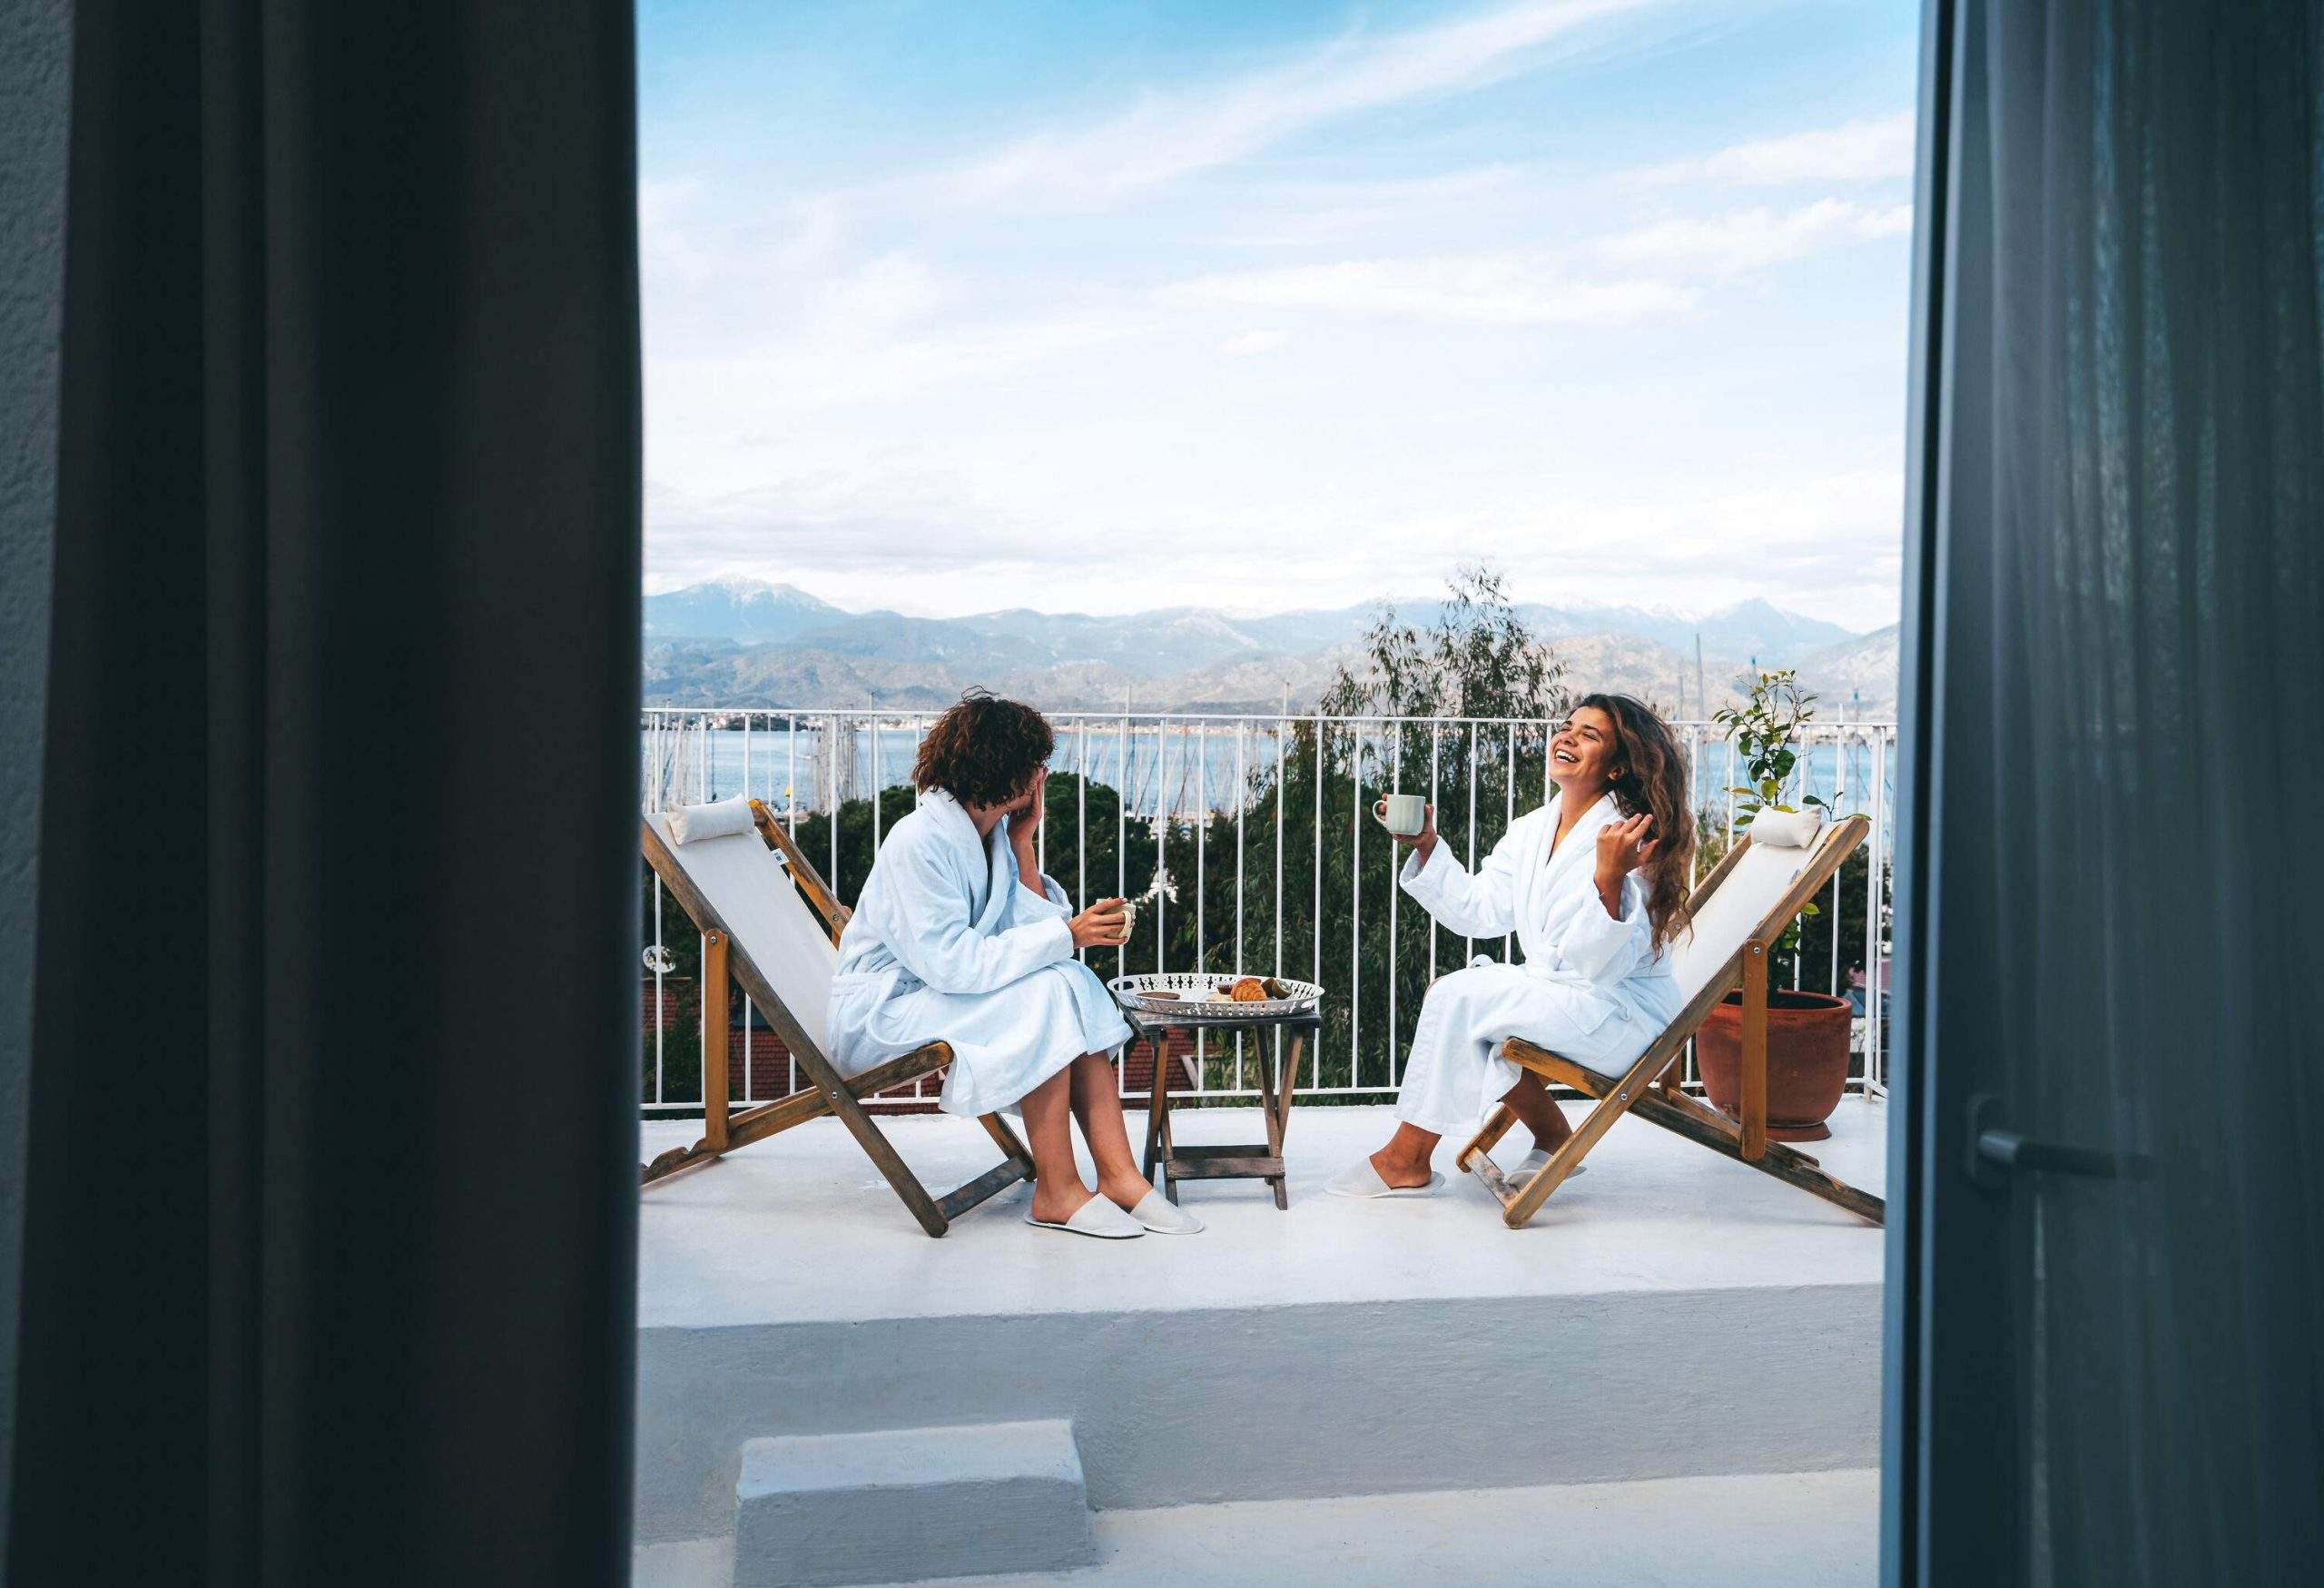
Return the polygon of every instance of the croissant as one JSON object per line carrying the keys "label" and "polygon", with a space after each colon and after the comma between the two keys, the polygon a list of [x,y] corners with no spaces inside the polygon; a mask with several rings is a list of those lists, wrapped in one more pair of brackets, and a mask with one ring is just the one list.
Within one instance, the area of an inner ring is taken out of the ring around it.
{"label": "croissant", "polygon": [[1268,996],[1265,987],[1259,978],[1246,976],[1236,981],[1228,990],[1228,996],[1233,1001],[1243,1002],[1265,1001]]}

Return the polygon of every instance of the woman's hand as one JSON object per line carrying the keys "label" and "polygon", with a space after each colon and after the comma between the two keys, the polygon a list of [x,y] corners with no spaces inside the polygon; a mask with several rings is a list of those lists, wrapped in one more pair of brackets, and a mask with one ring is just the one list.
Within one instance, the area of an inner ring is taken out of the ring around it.
{"label": "woman's hand", "polygon": [[1646,837],[1651,827],[1651,816],[1645,812],[1628,818],[1610,823],[1600,830],[1596,842],[1596,876],[1600,883],[1619,883],[1631,872],[1648,863],[1659,846],[1659,840]]}
{"label": "woman's hand", "polygon": [[[1433,804],[1423,804],[1423,825],[1418,833],[1409,835],[1398,834],[1392,832],[1388,834],[1395,843],[1413,849],[1423,865],[1427,863],[1438,841]],[[1375,802],[1374,812],[1375,818],[1384,816],[1385,802]]]}
{"label": "woman's hand", "polygon": [[1070,923],[1072,940],[1077,949],[1115,947],[1123,945],[1128,940],[1128,918],[1124,900],[1118,898],[1108,898],[1098,902],[1074,918]]}
{"label": "woman's hand", "polygon": [[1010,843],[1022,854],[1030,855],[1038,853],[1038,833],[1045,814],[1045,787],[1047,768],[1043,767],[1036,774],[1027,794],[1023,797],[1019,806],[1009,814]]}

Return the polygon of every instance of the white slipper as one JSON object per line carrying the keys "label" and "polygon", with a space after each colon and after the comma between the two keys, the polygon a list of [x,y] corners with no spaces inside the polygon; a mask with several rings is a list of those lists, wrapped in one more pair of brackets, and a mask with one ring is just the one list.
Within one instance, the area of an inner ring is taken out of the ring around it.
{"label": "white slipper", "polygon": [[1146,1231],[1139,1222],[1103,1196],[1094,1196],[1064,1222],[1037,1219],[1028,1211],[1025,1221],[1033,1227],[1105,1239],[1123,1239],[1141,1237]]}
{"label": "white slipper", "polygon": [[1184,1235],[1202,1232],[1206,1227],[1203,1221],[1172,1203],[1158,1189],[1148,1192],[1128,1214],[1147,1232],[1168,1235]]}
{"label": "white slipper", "polygon": [[1390,1187],[1368,1159],[1361,1159],[1328,1182],[1324,1189],[1328,1194],[1357,1199],[1427,1196],[1444,1183],[1443,1174],[1433,1171],[1426,1185],[1415,1187]]}
{"label": "white slipper", "polygon": [[[1519,1189],[1549,1163],[1551,1154],[1546,1149],[1535,1149],[1504,1175],[1504,1184],[1511,1190]],[[1569,1181],[1585,1171],[1587,1164],[1577,1164],[1564,1177]]]}

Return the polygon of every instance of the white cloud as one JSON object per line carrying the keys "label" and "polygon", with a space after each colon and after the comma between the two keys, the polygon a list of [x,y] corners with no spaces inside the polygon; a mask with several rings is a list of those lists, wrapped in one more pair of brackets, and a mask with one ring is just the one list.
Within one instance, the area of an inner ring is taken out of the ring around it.
{"label": "white cloud", "polygon": [[1441,225],[1443,218],[1474,214],[1482,204],[1497,202],[1533,173],[1515,164],[1492,164],[1426,176],[1393,178],[1366,182],[1264,182],[1236,184],[1229,199],[1236,222],[1230,229],[1195,240],[1208,246],[1242,249],[1287,248],[1333,243],[1369,231],[1409,237]]}
{"label": "white cloud", "polygon": [[1289,334],[1281,330],[1259,329],[1243,332],[1222,342],[1218,350],[1224,355],[1231,357],[1246,357],[1276,351],[1289,345],[1292,340]]}
{"label": "white cloud", "polygon": [[923,316],[944,301],[946,294],[934,271],[924,259],[909,250],[896,250],[876,257],[832,281],[824,291],[823,324],[844,327],[852,336],[887,329]]}
{"label": "white cloud", "polygon": [[1913,222],[1910,204],[1870,206],[1836,199],[1827,199],[1781,212],[1765,206],[1732,210],[1714,216],[1673,219],[1599,239],[1591,248],[1602,260],[1620,265],[1669,268],[1713,276],[1729,275],[1793,260],[1832,243],[1882,238],[1909,232]]}
{"label": "white cloud", "polygon": [[959,383],[989,386],[1030,366],[1088,351],[1136,334],[1141,328],[1128,321],[1095,315],[1067,315],[1053,319],[1000,323],[944,335],[882,340],[862,336],[861,325],[825,329],[809,336],[763,348],[655,361],[648,369],[648,409],[657,434],[677,434],[692,429],[732,429],[739,422],[762,430],[836,408],[901,402],[936,388]]}
{"label": "white cloud", "polygon": [[1203,89],[1149,94],[1137,108],[1098,124],[1038,133],[970,165],[955,175],[952,195],[958,202],[980,203],[1013,198],[1067,207],[1102,207],[1129,193],[1221,164],[1343,116],[1490,84],[1542,64],[1560,44],[1576,43],[1590,23],[1649,8],[1661,0],[1531,0],[1453,22],[1371,37],[1345,35],[1300,61]]}
{"label": "white cloud", "polygon": [[1910,176],[1914,172],[1915,113],[1907,111],[1884,117],[1856,119],[1835,126],[1732,144],[1702,158],[1641,168],[1628,173],[1630,180],[1651,185],[1703,181],[1731,185],[1769,185],[1803,182],[1868,182]]}
{"label": "white cloud", "polygon": [[1186,306],[1315,310],[1384,318],[1411,318],[1501,325],[1620,325],[1687,311],[1694,299],[1686,290],[1653,281],[1561,281],[1547,276],[1539,262],[1506,253],[1409,260],[1378,260],[1207,275],[1165,289],[1167,301]]}
{"label": "white cloud", "polygon": [[812,271],[828,267],[837,257],[845,236],[844,208],[839,197],[832,194],[811,194],[793,197],[789,202],[796,229],[773,252],[778,267],[791,271]]}

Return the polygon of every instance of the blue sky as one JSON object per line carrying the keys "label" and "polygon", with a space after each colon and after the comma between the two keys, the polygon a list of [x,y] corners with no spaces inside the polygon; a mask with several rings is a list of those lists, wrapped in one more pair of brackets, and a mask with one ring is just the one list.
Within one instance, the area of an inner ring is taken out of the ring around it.
{"label": "blue sky", "polygon": [[1457,561],[1495,560],[1521,598],[1708,608],[1755,595],[1864,629],[1894,620],[1897,608],[1916,7],[1866,0],[1541,0],[1516,5],[645,4],[639,11],[649,589],[732,573],[791,581],[842,604],[940,615],[1011,607],[1112,612],[1187,602],[1265,611],[1431,592]]}

